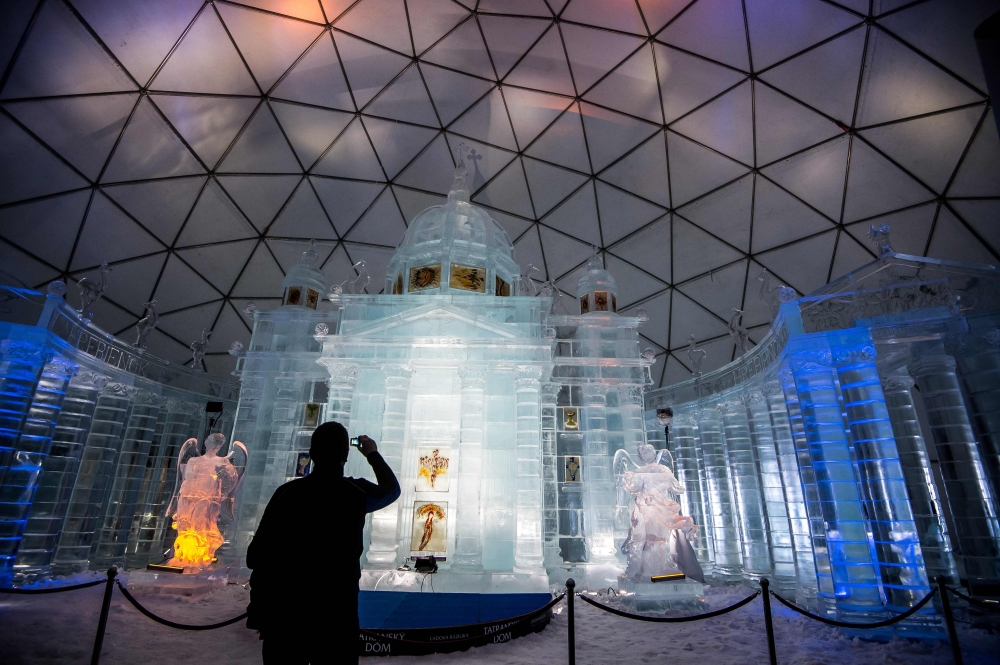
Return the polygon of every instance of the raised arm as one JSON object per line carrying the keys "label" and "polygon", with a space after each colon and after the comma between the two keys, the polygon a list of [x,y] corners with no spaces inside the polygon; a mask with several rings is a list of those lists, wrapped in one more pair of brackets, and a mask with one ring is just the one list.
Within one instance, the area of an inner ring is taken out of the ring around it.
{"label": "raised arm", "polygon": [[379,453],[375,441],[366,436],[360,436],[359,441],[359,452],[366,457],[376,476],[377,485],[365,480],[358,480],[354,482],[366,495],[366,512],[374,512],[389,505],[399,498],[401,491],[398,481],[391,469]]}

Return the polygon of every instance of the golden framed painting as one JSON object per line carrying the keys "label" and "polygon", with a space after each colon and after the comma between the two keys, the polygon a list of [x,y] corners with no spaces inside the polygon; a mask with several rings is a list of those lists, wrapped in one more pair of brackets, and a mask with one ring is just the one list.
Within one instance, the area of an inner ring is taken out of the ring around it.
{"label": "golden framed painting", "polygon": [[588,314],[590,311],[590,300],[589,293],[579,296],[581,314]]}
{"label": "golden framed painting", "polygon": [[399,295],[403,293],[403,277],[401,272],[398,273],[394,282],[392,286],[392,295]]}
{"label": "golden framed painting", "polygon": [[419,446],[417,450],[418,456],[418,471],[416,481],[416,492],[448,492],[450,487],[450,479],[449,468],[452,448],[436,446]]}
{"label": "golden framed painting", "polygon": [[311,458],[308,452],[298,452],[296,456],[296,464],[294,473],[294,477],[299,478],[307,476],[311,470]]}
{"label": "golden framed painting", "polygon": [[321,407],[321,403],[309,402],[304,405],[304,408],[302,422],[302,427],[310,427],[314,428],[319,426]]}
{"label": "golden framed painting", "polygon": [[570,455],[565,457],[564,468],[564,482],[571,483],[577,483],[582,481],[581,475],[582,465],[580,456]]}
{"label": "golden framed painting", "polygon": [[283,305],[294,305],[298,306],[303,304],[303,295],[302,288],[297,286],[291,286],[285,288],[283,301]]}
{"label": "golden framed painting", "polygon": [[579,412],[577,407],[565,407],[562,409],[563,413],[563,430],[571,431],[575,431],[579,430]]}
{"label": "golden framed painting", "polygon": [[410,293],[433,289],[440,287],[441,273],[441,263],[409,268],[408,290]]}
{"label": "golden framed painting", "polygon": [[308,288],[306,292],[306,297],[305,306],[311,309],[316,310],[318,306],[320,295],[318,290],[312,288]]}
{"label": "golden framed painting", "polygon": [[500,277],[496,275],[495,280],[495,295],[500,296],[511,296],[511,285]]}
{"label": "golden framed painting", "polygon": [[414,502],[412,522],[411,549],[411,556],[446,555],[447,549],[447,534],[448,502],[436,502],[418,501]]}
{"label": "golden framed painting", "polygon": [[617,311],[617,299],[615,294],[611,294],[611,311],[616,313]]}
{"label": "golden framed painting", "polygon": [[483,268],[452,263],[450,267],[449,287],[454,289],[485,293],[486,289],[486,269]]}
{"label": "golden framed painting", "polygon": [[594,297],[593,310],[596,312],[605,312],[609,311],[609,291],[594,291]]}

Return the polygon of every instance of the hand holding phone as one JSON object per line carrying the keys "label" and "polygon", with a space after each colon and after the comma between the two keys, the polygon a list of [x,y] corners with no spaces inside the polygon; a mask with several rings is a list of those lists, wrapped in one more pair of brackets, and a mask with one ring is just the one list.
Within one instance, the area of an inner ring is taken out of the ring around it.
{"label": "hand holding phone", "polygon": [[359,447],[360,443],[359,442],[359,437],[354,437],[350,439],[350,446],[353,447]]}
{"label": "hand holding phone", "polygon": [[375,441],[366,435],[357,436],[358,443],[357,447],[359,451],[363,456],[367,457],[370,453],[377,452],[377,446]]}

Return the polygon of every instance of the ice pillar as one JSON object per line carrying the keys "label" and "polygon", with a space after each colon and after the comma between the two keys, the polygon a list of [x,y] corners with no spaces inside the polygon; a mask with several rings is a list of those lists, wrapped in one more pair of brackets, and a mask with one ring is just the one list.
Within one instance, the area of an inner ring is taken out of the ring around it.
{"label": "ice pillar", "polygon": [[793,591],[796,585],[795,560],[782,479],[766,400],[762,390],[752,388],[746,395],[747,409],[750,415],[751,433],[767,518],[766,523],[771,546],[770,550],[773,568],[773,582],[776,588],[783,591]]}
{"label": "ice pillar", "polygon": [[485,370],[478,368],[468,368],[459,370],[461,382],[461,423],[458,476],[458,498],[456,516],[456,539],[453,569],[473,572],[482,570],[482,541],[481,496],[483,444],[485,417]]}
{"label": "ice pillar", "polygon": [[[642,409],[643,405],[643,387],[636,385],[625,385],[618,388],[618,400],[621,423],[621,448],[632,454],[637,451],[639,446],[646,442],[646,432]],[[616,515],[615,525],[616,531],[614,535],[615,541],[614,545],[616,554],[627,537],[630,517],[626,509],[622,521],[618,520]],[[615,479],[612,472],[610,488],[611,493],[610,499],[611,505],[616,504],[616,496]],[[609,465],[612,461],[619,448],[609,440]],[[698,540],[691,543],[696,549],[697,555]],[[702,523],[696,521],[701,531]],[[656,427],[662,434],[662,427]],[[676,474],[678,469],[671,469]]]}
{"label": "ice pillar", "polygon": [[346,428],[350,428],[350,422],[354,395],[359,369],[358,365],[343,363],[335,363],[327,366],[330,376],[328,383],[328,398],[324,421],[333,421],[338,422]]}
{"label": "ice pillar", "polygon": [[[402,458],[406,427],[407,411],[412,370],[409,366],[394,364],[382,366],[385,377],[385,403],[383,412],[382,439],[378,444],[380,453],[391,468],[398,472],[402,467]],[[397,528],[400,518],[401,502],[397,502],[372,514],[371,540],[366,558],[369,565],[377,569],[394,568],[402,562],[397,562],[397,557],[405,558],[410,552],[400,553],[397,535]]]}
{"label": "ice pillar", "polygon": [[[990,485],[991,493],[995,500],[1000,496],[1000,347],[1000,331],[996,327],[996,321],[992,319],[973,319],[969,321],[973,332],[965,342],[966,347],[962,353],[956,353],[959,374],[963,382],[968,401],[970,419],[978,438],[980,458]],[[984,324],[988,331],[981,335]]]}
{"label": "ice pillar", "polygon": [[559,552],[559,501],[558,482],[556,417],[557,411],[556,403],[560,385],[552,383],[544,383],[541,388],[541,416],[543,495],[543,546],[546,565],[556,565],[562,561]]}
{"label": "ice pillar", "polygon": [[945,495],[954,519],[956,542],[964,564],[966,577],[975,580],[1000,579],[1000,526],[995,499],[987,482],[956,373],[956,360],[935,348],[916,349],[917,359],[909,365],[909,371],[920,387],[938,457]]}
{"label": "ice pillar", "polygon": [[543,561],[542,544],[540,407],[540,382],[543,368],[535,366],[522,366],[515,369],[516,405],[516,534],[514,557],[514,568],[516,572],[533,573],[540,572]]}
{"label": "ice pillar", "polygon": [[710,514],[705,507],[705,501],[699,469],[698,458],[699,434],[697,421],[694,415],[689,413],[675,413],[670,435],[673,442],[673,454],[676,466],[675,475],[685,485],[685,492],[681,497],[682,514],[690,516],[699,528],[699,538],[692,543],[698,560],[707,576],[712,574],[712,563],[714,559],[713,543],[710,528]]}
{"label": "ice pillar", "polygon": [[698,423],[709,504],[711,510],[712,534],[715,554],[714,563],[714,574],[716,578],[727,581],[735,581],[741,578],[742,565],[741,554],[741,541],[730,481],[729,461],[723,436],[721,419],[718,408],[703,406],[698,412]]}
{"label": "ice pillar", "polygon": [[732,395],[719,405],[722,421],[730,478],[737,511],[742,555],[742,574],[745,579],[755,581],[772,573],[772,566],[766,520],[747,414],[747,410],[739,395]]}
{"label": "ice pillar", "polygon": [[608,441],[606,403],[607,386],[602,383],[588,383],[583,385],[584,441],[584,452],[583,473],[586,513],[585,523],[589,563],[607,563],[615,560],[614,535],[614,515],[615,497],[611,468],[611,459],[608,454]]}
{"label": "ice pillar", "polygon": [[931,580],[942,574],[953,584],[958,584],[958,575],[950,537],[935,484],[925,443],[915,411],[911,389],[915,381],[908,375],[895,374],[883,379],[883,388],[909,498],[928,575]]}

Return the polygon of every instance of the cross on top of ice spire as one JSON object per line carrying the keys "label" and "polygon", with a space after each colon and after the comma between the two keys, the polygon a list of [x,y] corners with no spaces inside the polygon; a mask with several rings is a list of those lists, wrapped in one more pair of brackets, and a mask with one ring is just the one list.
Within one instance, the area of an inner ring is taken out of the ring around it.
{"label": "cross on top of ice spire", "polygon": [[449,203],[460,202],[469,202],[470,192],[467,182],[468,170],[465,160],[470,151],[466,144],[463,142],[458,144],[456,151],[458,159],[455,171],[453,184],[449,192],[448,197]]}

